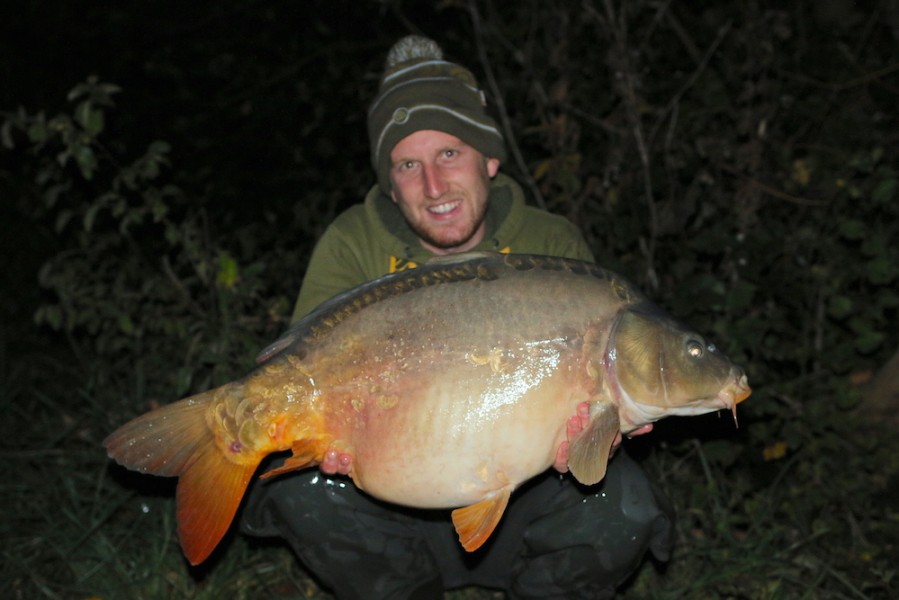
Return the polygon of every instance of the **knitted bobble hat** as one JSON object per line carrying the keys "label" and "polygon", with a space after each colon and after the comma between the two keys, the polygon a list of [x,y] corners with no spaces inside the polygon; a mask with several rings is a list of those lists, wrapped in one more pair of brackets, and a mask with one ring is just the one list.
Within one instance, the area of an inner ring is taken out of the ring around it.
{"label": "knitted bobble hat", "polygon": [[368,115],[368,129],[372,163],[377,175],[379,188],[387,194],[391,189],[390,171],[391,165],[390,154],[396,144],[409,135],[419,130],[436,130],[455,136],[487,157],[505,161],[505,147],[503,138],[495,122],[485,111],[486,100],[471,72],[459,65],[444,60],[442,50],[433,40],[420,36],[410,35],[399,40],[389,51],[378,94],[371,105]]}

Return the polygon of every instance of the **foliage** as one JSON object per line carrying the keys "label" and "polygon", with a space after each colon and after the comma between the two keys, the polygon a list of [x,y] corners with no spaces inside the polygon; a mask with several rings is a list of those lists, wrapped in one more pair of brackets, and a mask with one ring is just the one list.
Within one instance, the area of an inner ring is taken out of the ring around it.
{"label": "foliage", "polygon": [[[51,301],[36,308],[35,323],[66,333],[78,357],[89,357],[101,385],[115,385],[114,373],[125,373],[153,397],[162,391],[178,394],[222,380],[232,363],[248,357],[259,346],[259,333],[273,334],[283,325],[284,297],[266,298],[263,276],[266,262],[241,255],[209,237],[208,210],[191,208],[180,188],[164,181],[170,147],[163,141],[152,141],[144,153],[126,165],[103,144],[100,138],[117,87],[91,78],[75,87],[67,98],[75,105],[71,115],[63,113],[50,118],[20,110],[5,121],[2,135],[6,146],[14,149],[16,136],[24,136],[35,162],[33,218],[53,224],[53,232],[63,240],[64,249],[44,263],[38,274],[39,285],[53,292]],[[155,379],[163,373],[172,373],[168,379]]]}
{"label": "foliage", "polygon": [[[723,3],[452,0],[435,4],[372,0],[347,8],[324,2],[222,3],[194,9],[209,35],[159,14],[139,20],[119,7],[76,17],[65,6],[52,18],[42,2],[21,14],[75,48],[90,46],[88,31],[64,25],[84,17],[117,52],[52,59],[43,70],[74,87],[59,107],[56,80],[40,82],[41,69],[12,73],[45,95],[1,98],[48,107],[2,112],[0,170],[4,221],[16,228],[0,245],[14,259],[3,275],[3,293],[0,359],[4,481],[0,493],[13,518],[4,523],[3,589],[9,597],[326,597],[283,549],[233,536],[206,567],[186,569],[172,537],[171,484],[111,470],[98,446],[105,433],[128,416],[243,373],[258,350],[284,327],[312,242],[338,211],[361,197],[370,182],[363,118],[386,48],[402,33],[416,29],[439,40],[449,55],[477,72],[514,151],[506,169],[523,181],[536,202],[579,223],[601,263],[626,273],[675,314],[706,332],[749,372],[755,395],[740,408],[740,429],[714,417],[671,420],[629,446],[661,483],[678,509],[679,546],[667,569],[645,565],[623,593],[633,598],[893,597],[899,587],[891,557],[896,551],[897,441],[886,425],[861,421],[854,410],[861,398],[856,384],[899,347],[899,245],[896,156],[899,82],[895,61],[895,3]],[[474,589],[448,593],[455,600],[494,597],[492,592]]]}

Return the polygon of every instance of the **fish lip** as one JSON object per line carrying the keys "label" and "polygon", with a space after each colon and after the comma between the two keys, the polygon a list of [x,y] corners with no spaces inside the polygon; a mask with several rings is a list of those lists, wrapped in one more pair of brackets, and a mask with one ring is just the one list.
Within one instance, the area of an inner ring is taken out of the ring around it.
{"label": "fish lip", "polygon": [[751,395],[752,390],[748,383],[748,379],[745,373],[738,367],[733,367],[727,378],[728,382],[717,394],[717,398],[722,404],[722,408],[732,410],[740,403]]}
{"label": "fish lip", "polygon": [[740,399],[740,401],[744,400],[749,397],[752,392],[752,390],[748,383],[748,379],[745,373],[744,373],[741,379],[741,385],[745,388],[746,392],[744,396]]}
{"label": "fish lip", "polygon": [[733,416],[735,426],[739,427],[737,415],[737,405],[751,395],[752,390],[748,383],[748,379],[745,373],[740,370],[733,373],[733,382],[721,390],[718,395],[718,399],[723,402],[724,406],[723,408],[729,410]]}

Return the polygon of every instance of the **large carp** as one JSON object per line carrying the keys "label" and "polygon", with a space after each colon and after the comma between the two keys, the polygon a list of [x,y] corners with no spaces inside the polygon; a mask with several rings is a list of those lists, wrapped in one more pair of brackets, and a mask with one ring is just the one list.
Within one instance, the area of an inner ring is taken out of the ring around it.
{"label": "large carp", "polygon": [[[419,508],[457,508],[451,513],[463,547],[474,551],[492,534],[516,486],[552,466],[562,444],[568,444],[568,467],[578,481],[589,484],[602,480],[615,436],[636,430],[667,415],[694,415],[721,409],[731,410],[750,393],[745,374],[700,335],[670,318],[618,275],[586,262],[538,256],[478,254],[457,257],[375,280],[330,300],[295,325],[260,355],[260,366],[243,378],[139,416],[112,433],[104,443],[111,457],[128,468],[157,475],[180,477],[176,492],[179,535],[184,553],[192,565],[204,561],[227,531],[253,473],[266,454],[289,449],[293,452],[278,473],[317,465],[336,452],[351,459],[350,475],[357,487],[382,500]],[[567,423],[589,402],[589,417],[570,441]]]}

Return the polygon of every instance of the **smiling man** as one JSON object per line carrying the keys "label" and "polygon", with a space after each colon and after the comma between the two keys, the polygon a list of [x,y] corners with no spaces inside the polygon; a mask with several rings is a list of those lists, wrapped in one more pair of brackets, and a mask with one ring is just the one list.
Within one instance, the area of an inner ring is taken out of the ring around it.
{"label": "smiling man", "polygon": [[[593,599],[609,597],[640,563],[648,548],[660,559],[668,558],[673,528],[670,509],[637,465],[621,451],[610,463],[605,479],[594,487],[582,487],[565,474],[567,446],[563,443],[554,470],[530,481],[514,493],[501,525],[489,545],[470,556],[461,549],[447,511],[413,510],[381,503],[356,490],[350,479],[339,476],[348,472],[352,456],[327,456],[319,471],[301,471],[253,487],[243,513],[242,530],[252,535],[286,538],[303,563],[340,599],[442,600],[444,589],[477,584],[505,590],[510,598]],[[314,249],[292,318],[297,321],[327,298],[388,273],[415,267],[433,257],[469,251],[493,251],[552,255],[592,261],[593,257],[577,228],[567,220],[527,205],[521,187],[498,170],[505,159],[505,144],[472,73],[459,65],[443,59],[441,48],[427,38],[412,36],[401,39],[389,52],[379,91],[367,114],[372,163],[378,180],[361,204],[351,207],[330,225]],[[569,433],[576,431],[581,414],[569,421]]]}
{"label": "smiling man", "polygon": [[411,134],[399,142],[391,152],[391,198],[399,208],[408,225],[419,238],[422,246],[435,255],[465,252],[474,249],[484,238],[486,227],[485,218],[488,205],[489,181],[496,176],[500,164],[498,158],[486,158],[473,148],[455,136],[433,130],[422,130]]}
{"label": "smiling man", "polygon": [[498,171],[506,156],[505,142],[494,120],[486,113],[484,96],[471,72],[459,65],[442,59],[442,50],[428,38],[410,36],[402,39],[391,49],[377,95],[368,112],[368,129],[372,163],[378,180],[362,204],[351,207],[328,227],[313,252],[293,315],[295,321],[331,296],[388,273],[414,267],[434,256],[465,251],[494,251],[554,255],[593,261],[593,256],[576,227],[565,219],[527,205],[520,185]]}

